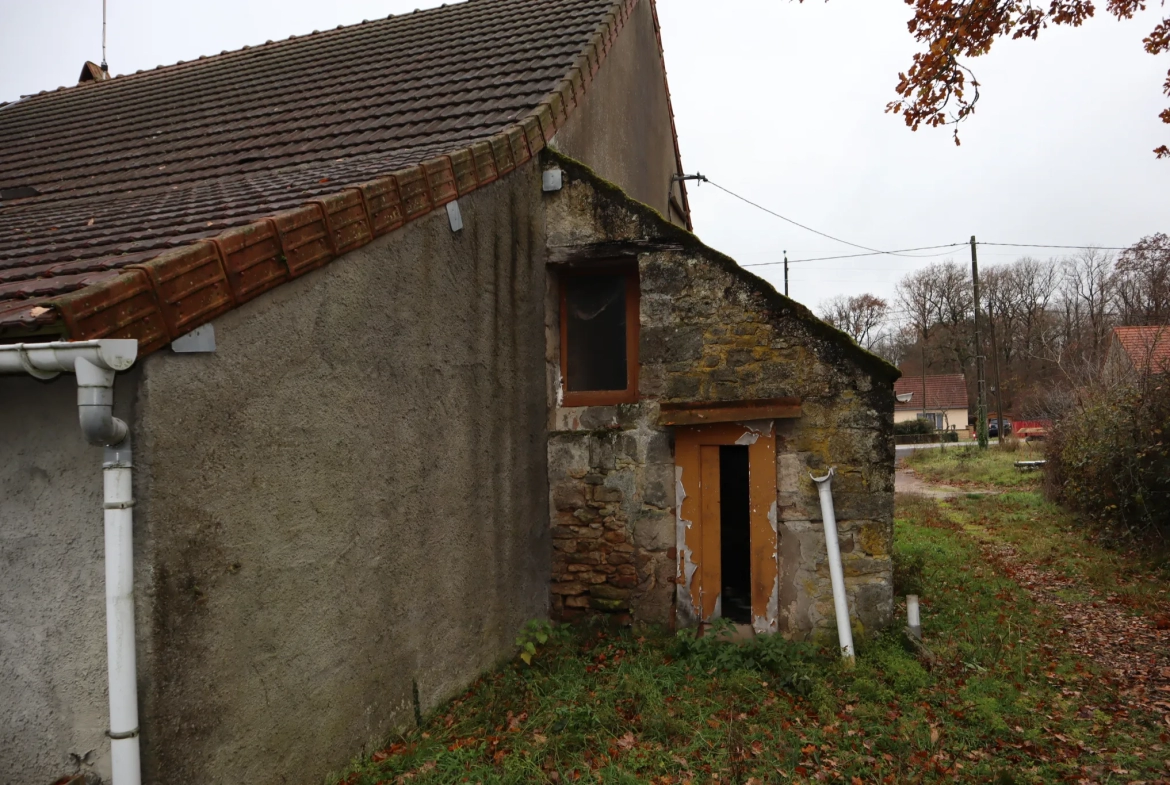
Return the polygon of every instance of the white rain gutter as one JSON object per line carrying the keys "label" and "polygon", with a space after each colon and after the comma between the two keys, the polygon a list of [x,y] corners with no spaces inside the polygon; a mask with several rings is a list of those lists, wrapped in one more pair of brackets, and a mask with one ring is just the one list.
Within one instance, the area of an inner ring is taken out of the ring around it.
{"label": "white rain gutter", "polygon": [[826,542],[839,643],[843,658],[852,661],[855,653],[843,572],[835,513],[831,489],[831,480],[835,473],[835,467],[830,469],[824,477],[818,478],[810,474],[811,478],[817,485],[821,508]]}
{"label": "white rain gutter", "polygon": [[131,445],[128,424],[112,416],[114,373],[130,368],[137,358],[137,340],[103,339],[90,341],[0,345],[0,374],[27,374],[39,379],[50,379],[62,373],[74,372],[77,376],[79,421],[88,443],[105,447],[103,466],[108,667],[111,753],[113,785],[141,785],[136,670],[132,534],[133,514]]}

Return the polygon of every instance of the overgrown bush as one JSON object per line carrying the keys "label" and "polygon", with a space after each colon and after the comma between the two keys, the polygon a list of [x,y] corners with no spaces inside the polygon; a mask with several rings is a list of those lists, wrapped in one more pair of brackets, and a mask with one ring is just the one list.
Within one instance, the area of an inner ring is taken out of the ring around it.
{"label": "overgrown bush", "polygon": [[1128,384],[1100,385],[1083,390],[1079,400],[1055,421],[1048,447],[1047,482],[1049,496],[1109,527],[1132,534],[1170,536],[1170,446],[1165,433],[1170,427],[1170,379],[1155,377]]}
{"label": "overgrown bush", "polygon": [[930,421],[922,419],[915,419],[894,423],[894,435],[903,435],[932,434],[935,430],[933,425]]}

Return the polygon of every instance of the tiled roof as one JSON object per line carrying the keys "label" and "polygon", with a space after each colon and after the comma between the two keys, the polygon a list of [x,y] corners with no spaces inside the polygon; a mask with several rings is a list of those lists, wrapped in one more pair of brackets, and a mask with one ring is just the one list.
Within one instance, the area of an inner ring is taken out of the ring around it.
{"label": "tiled roof", "polygon": [[1164,373],[1170,371],[1170,324],[1159,326],[1121,327],[1114,328],[1114,334],[1118,343],[1129,359],[1135,369],[1144,372],[1152,367],[1155,373]]}
{"label": "tiled roof", "polygon": [[233,306],[499,177],[535,155],[574,109],[637,0],[470,0],[464,3],[332,30],[52,92],[0,106],[0,198],[31,187],[40,195],[0,200],[0,340],[50,331],[72,338],[136,337],[146,354]]}
{"label": "tiled roof", "polygon": [[[964,374],[945,374],[925,376],[926,396],[925,408],[934,410],[943,409],[966,409],[968,405],[968,395]],[[920,374],[904,375],[895,382],[894,389],[896,397],[913,392],[912,399],[908,402],[895,401],[895,410],[922,410],[924,406],[922,398],[923,379]]]}

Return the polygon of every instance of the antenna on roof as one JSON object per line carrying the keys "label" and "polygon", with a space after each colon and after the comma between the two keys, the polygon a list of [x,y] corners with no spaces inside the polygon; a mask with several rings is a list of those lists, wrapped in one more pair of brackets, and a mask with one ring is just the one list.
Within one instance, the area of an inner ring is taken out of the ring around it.
{"label": "antenna on roof", "polygon": [[101,70],[108,79],[109,73],[106,54],[106,20],[107,16],[106,11],[106,0],[102,0],[103,21],[102,26],[102,53]]}

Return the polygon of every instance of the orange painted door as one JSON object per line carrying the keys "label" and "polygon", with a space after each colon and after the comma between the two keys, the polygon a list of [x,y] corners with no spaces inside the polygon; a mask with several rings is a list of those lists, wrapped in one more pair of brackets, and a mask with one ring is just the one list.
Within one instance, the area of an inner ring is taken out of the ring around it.
{"label": "orange painted door", "polygon": [[720,472],[720,447],[732,445],[748,446],[749,518],[752,626],[760,633],[777,630],[778,577],[776,511],[776,452],[775,435],[772,420],[746,423],[723,423],[676,428],[675,461],[681,499],[677,499],[680,528],[678,580],[679,613],[683,620],[711,621],[718,617],[723,584],[721,542],[722,514]]}

